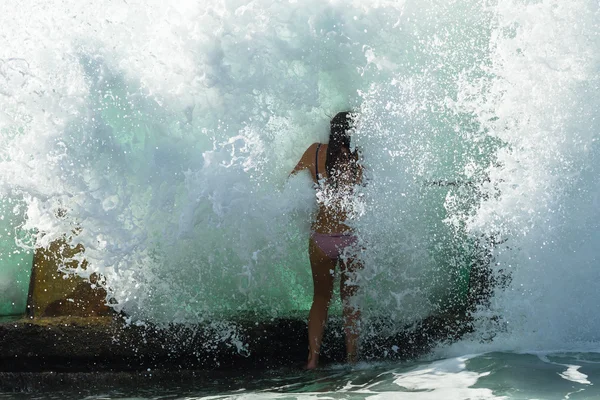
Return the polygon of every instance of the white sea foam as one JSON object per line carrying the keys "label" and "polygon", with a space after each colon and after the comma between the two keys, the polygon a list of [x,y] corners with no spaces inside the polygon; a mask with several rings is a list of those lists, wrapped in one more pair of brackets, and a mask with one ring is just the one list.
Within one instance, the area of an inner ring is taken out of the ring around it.
{"label": "white sea foam", "polygon": [[496,344],[504,342],[508,349],[532,350],[569,348],[597,342],[600,319],[589,311],[596,301],[596,282],[599,277],[597,252],[599,215],[597,211],[598,187],[598,114],[600,103],[594,94],[600,85],[600,68],[598,26],[599,6],[595,2],[579,1],[566,3],[550,1],[520,4],[500,1],[498,5],[498,26],[492,42],[493,84],[483,92],[486,103],[476,102],[473,107],[487,111],[477,113],[489,121],[481,123],[496,137],[505,144],[488,170],[490,181],[485,188],[489,193],[468,222],[471,230],[508,237],[507,243],[496,251],[496,269],[512,279],[511,286],[497,292],[490,311],[482,312],[482,320],[489,320],[490,315],[500,317],[499,323],[488,324],[486,337],[493,337]]}
{"label": "white sea foam", "polygon": [[[504,399],[507,397],[494,395],[492,389],[482,388],[472,388],[480,378],[489,375],[489,372],[478,373],[466,370],[465,362],[469,357],[465,356],[460,358],[448,359],[432,363],[424,367],[420,367],[411,372],[398,374],[394,382],[397,385],[407,390],[409,392],[402,392],[402,396],[411,399],[463,399],[467,398],[478,399]],[[394,393],[373,395],[370,399],[381,399],[392,398]]]}
{"label": "white sea foam", "polygon": [[[387,371],[371,377],[366,383],[353,382],[352,373],[347,371],[345,376],[330,376],[324,375],[312,381],[304,383],[303,391],[299,393],[292,390],[292,386],[298,386],[298,384],[281,387],[274,387],[258,391],[249,392],[244,389],[224,395],[196,397],[203,400],[228,398],[235,399],[256,399],[260,398],[279,399],[287,398],[302,399],[338,399],[342,398],[387,399],[405,398],[418,400],[437,399],[507,399],[508,397],[495,395],[491,389],[485,388],[474,388],[480,378],[488,376],[490,372],[475,372],[467,370],[466,363],[471,356],[464,356],[424,364],[411,370],[405,370],[400,372],[396,370]],[[312,385],[318,386],[322,390],[305,391]],[[276,393],[283,389],[285,393]],[[323,381],[321,386],[318,381]],[[343,384],[345,377],[347,382]]]}

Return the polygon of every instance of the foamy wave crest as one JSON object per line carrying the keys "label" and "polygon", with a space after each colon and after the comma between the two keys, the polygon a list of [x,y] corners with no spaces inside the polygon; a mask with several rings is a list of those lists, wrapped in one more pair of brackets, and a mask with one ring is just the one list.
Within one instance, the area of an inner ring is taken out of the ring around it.
{"label": "foamy wave crest", "polygon": [[[579,1],[566,3],[553,1],[521,3],[501,0],[497,6],[490,69],[493,78],[480,82],[469,82],[465,87],[462,104],[479,116],[479,122],[486,133],[501,142],[494,161],[486,170],[487,181],[481,186],[484,196],[467,220],[470,231],[508,238],[505,246],[496,249],[496,272],[512,279],[511,285],[498,291],[492,306],[492,315],[501,317],[501,323],[486,327],[486,335],[504,332],[495,344],[509,348],[563,348],[597,341],[600,320],[588,311],[597,300],[594,283],[598,279],[597,258],[594,249],[598,242],[597,230],[600,216],[597,211],[598,186],[598,113],[600,106],[597,97],[600,67],[598,25],[599,8],[597,2]],[[488,320],[490,313],[482,312],[482,320]]]}

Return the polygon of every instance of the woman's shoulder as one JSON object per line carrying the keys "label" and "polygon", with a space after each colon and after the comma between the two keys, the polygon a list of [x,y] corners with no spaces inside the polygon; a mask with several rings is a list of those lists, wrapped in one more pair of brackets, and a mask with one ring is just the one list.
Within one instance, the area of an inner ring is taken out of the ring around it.
{"label": "woman's shoulder", "polygon": [[312,144],[305,150],[304,155],[304,157],[307,157],[315,153],[317,148],[317,147],[321,144],[316,142]]}
{"label": "woman's shoulder", "polygon": [[315,157],[317,154],[317,149],[318,149],[320,153],[327,148],[327,144],[319,143],[320,142],[316,142],[312,144],[305,150],[305,151],[302,157],[301,162],[306,166],[310,165],[314,165]]}
{"label": "woman's shoulder", "polygon": [[316,153],[318,148],[319,149],[328,147],[327,146],[327,144],[325,144],[318,142],[314,142],[316,143],[311,144],[306,150],[304,154],[306,156],[314,156]]}
{"label": "woman's shoulder", "polygon": [[328,145],[329,144],[325,143],[315,142],[307,149],[312,150],[316,152],[317,148],[320,150],[321,149],[326,149]]}

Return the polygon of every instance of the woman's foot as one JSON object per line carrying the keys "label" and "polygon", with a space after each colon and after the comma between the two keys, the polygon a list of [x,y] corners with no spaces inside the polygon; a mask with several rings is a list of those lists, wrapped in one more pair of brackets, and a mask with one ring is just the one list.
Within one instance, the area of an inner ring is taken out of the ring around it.
{"label": "woman's foot", "polygon": [[318,366],[318,354],[311,354],[310,350],[309,353],[309,355],[307,363],[305,367],[306,370],[312,370],[317,368]]}
{"label": "woman's foot", "polygon": [[305,370],[312,370],[317,368],[318,366],[317,362],[309,361],[305,367]]}
{"label": "woman's foot", "polygon": [[356,364],[358,361],[358,357],[356,353],[348,353],[347,356],[347,363],[350,364]]}

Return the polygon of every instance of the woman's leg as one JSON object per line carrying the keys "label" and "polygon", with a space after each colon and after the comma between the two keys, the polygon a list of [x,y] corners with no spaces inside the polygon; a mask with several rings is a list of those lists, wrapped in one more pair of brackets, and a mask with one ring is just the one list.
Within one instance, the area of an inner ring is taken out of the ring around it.
{"label": "woman's leg", "polygon": [[336,261],[328,257],[316,244],[311,237],[309,244],[309,251],[313,280],[314,290],[313,301],[309,315],[308,324],[309,353],[308,358],[307,369],[312,369],[317,368],[324,327],[327,319],[329,305],[332,295],[333,288],[334,272]]}
{"label": "woman's leg", "polygon": [[346,342],[347,358],[348,362],[356,362],[358,348],[360,311],[357,305],[353,303],[353,298],[356,294],[358,290],[358,286],[356,280],[356,271],[362,268],[362,264],[356,259],[349,258],[341,261],[341,268],[342,272],[340,282],[340,291],[343,307],[344,327]]}

